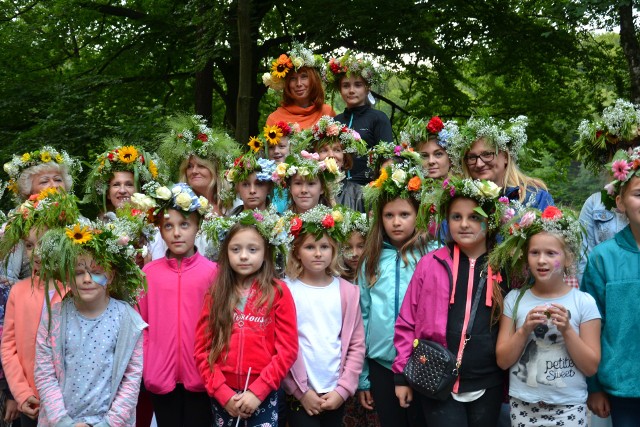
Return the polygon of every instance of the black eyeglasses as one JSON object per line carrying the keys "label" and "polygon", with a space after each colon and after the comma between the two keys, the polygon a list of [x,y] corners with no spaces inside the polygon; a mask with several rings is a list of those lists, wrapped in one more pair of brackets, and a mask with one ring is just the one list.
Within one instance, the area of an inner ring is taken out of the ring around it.
{"label": "black eyeglasses", "polygon": [[495,157],[496,153],[494,152],[483,152],[479,154],[481,155],[468,155],[464,157],[465,162],[466,164],[471,166],[476,164],[478,159],[480,158],[484,163],[489,163],[493,161]]}

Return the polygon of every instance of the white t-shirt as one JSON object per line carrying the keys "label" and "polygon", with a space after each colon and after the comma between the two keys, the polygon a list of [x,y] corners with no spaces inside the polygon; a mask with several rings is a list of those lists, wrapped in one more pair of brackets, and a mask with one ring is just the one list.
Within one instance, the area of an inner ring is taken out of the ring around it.
{"label": "white t-shirt", "polygon": [[[585,404],[587,397],[586,377],[575,365],[567,351],[562,334],[550,320],[539,326],[532,332],[519,361],[510,368],[510,395],[526,402],[544,402],[548,404],[565,405]],[[517,328],[521,327],[530,309],[540,305],[561,304],[571,312],[570,325],[578,334],[580,324],[601,317],[593,297],[572,287],[564,296],[556,298],[541,298],[534,295],[530,290],[526,290],[517,307],[516,320]],[[512,290],[506,297],[504,303],[504,315],[512,319],[514,306],[520,290]]]}
{"label": "white t-shirt", "polygon": [[285,278],[293,297],[296,307],[299,343],[307,371],[309,387],[318,393],[330,392],[336,388],[340,373],[341,345],[342,312],[339,281],[336,277],[328,286],[310,286],[298,280],[292,280]]}

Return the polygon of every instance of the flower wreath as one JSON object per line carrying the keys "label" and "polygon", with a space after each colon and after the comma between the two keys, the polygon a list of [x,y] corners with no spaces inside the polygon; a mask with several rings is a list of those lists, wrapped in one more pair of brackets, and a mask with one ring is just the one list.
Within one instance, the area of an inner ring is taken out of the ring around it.
{"label": "flower wreath", "polygon": [[344,152],[356,154],[361,156],[365,154],[367,150],[366,142],[361,137],[359,133],[349,128],[345,125],[335,120],[330,116],[325,115],[321,117],[319,121],[311,128],[313,139],[311,140],[318,142],[317,148],[319,149],[321,146],[335,142],[341,142],[344,148]]}
{"label": "flower wreath", "polygon": [[324,82],[338,92],[340,89],[340,82],[343,77],[361,77],[366,83],[369,88],[379,85],[383,82],[383,70],[379,67],[373,64],[371,60],[364,58],[358,58],[351,51],[347,51],[343,56],[336,58],[331,58],[322,70],[322,75]]}
{"label": "flower wreath", "polygon": [[282,54],[271,63],[271,72],[267,72],[263,74],[262,79],[265,86],[277,91],[283,91],[284,85],[286,75],[293,70],[296,72],[303,67],[315,68],[320,71],[324,63],[322,57],[318,55],[314,55],[312,51],[298,42],[292,42],[291,50],[286,54]]}
{"label": "flower wreath", "polygon": [[367,236],[369,229],[369,223],[367,214],[346,207],[341,205],[336,205],[333,209],[342,213],[344,219],[341,224],[343,232],[347,239],[353,232],[357,232],[364,236]]}
{"label": "flower wreath", "polygon": [[263,134],[266,141],[269,145],[277,145],[282,137],[288,137],[292,132],[292,128],[287,122],[281,121],[272,126],[266,125],[263,129]]}
{"label": "flower wreath", "polygon": [[400,198],[407,199],[411,197],[420,200],[423,178],[420,167],[415,166],[411,167],[407,170],[403,164],[393,164],[382,169],[378,178],[362,188],[365,207],[367,211],[372,210],[377,213],[377,207],[383,198],[384,201]]}
{"label": "flower wreath", "polygon": [[583,227],[574,212],[568,209],[562,210],[554,206],[548,206],[542,213],[538,209],[530,208],[524,209],[517,215],[507,222],[502,228],[501,234],[504,240],[492,250],[489,256],[489,264],[496,270],[502,269],[508,272],[508,277],[517,280],[513,283],[525,283],[528,278],[526,268],[527,260],[526,245],[533,235],[543,232],[559,235],[563,237],[568,248],[578,259],[582,249]]}
{"label": "flower wreath", "polygon": [[76,196],[65,191],[61,188],[46,188],[36,195],[31,196],[18,207],[10,212],[0,242],[0,258],[4,259],[22,239],[29,235],[32,228],[39,231],[57,227],[62,227],[76,222],[79,218],[78,201]]}
{"label": "flower wreath", "polygon": [[248,226],[253,226],[258,232],[268,243],[274,247],[274,260],[283,255],[285,260],[294,237],[290,232],[290,223],[286,218],[279,216],[274,206],[266,210],[245,210],[236,215],[228,217],[213,215],[206,217],[201,226],[201,231],[212,244],[215,251],[218,252],[222,243],[226,237],[229,230],[237,223]]}
{"label": "flower wreath", "polygon": [[29,152],[26,152],[21,155],[13,155],[12,160],[4,164],[4,170],[10,177],[7,187],[14,195],[18,195],[18,191],[17,181],[23,171],[28,168],[41,164],[53,164],[60,165],[66,169],[70,175],[75,176],[83,170],[81,164],[78,159],[71,158],[65,150],[57,150],[50,146],[43,146],[41,149]]}
{"label": "flower wreath", "polygon": [[459,130],[456,122],[451,120],[443,123],[439,116],[433,116],[427,123],[422,119],[409,118],[405,124],[404,128],[400,133],[399,141],[402,143],[417,149],[417,145],[422,142],[428,141],[430,137],[435,136],[436,142],[441,148],[448,149],[450,140],[458,134]]}
{"label": "flower wreath", "polygon": [[522,115],[515,118],[510,118],[507,124],[502,120],[496,120],[491,117],[482,118],[478,117],[473,117],[469,119],[465,125],[460,128],[459,132],[450,139],[450,147],[449,154],[454,168],[461,168],[463,157],[477,139],[485,139],[487,145],[492,146],[496,151],[508,151],[514,162],[517,162],[519,152],[523,148],[527,141],[526,128],[528,124],[528,118]]}
{"label": "flower wreath", "polygon": [[206,121],[202,116],[182,114],[168,118],[166,126],[169,130],[160,136],[161,142],[158,148],[158,154],[167,164],[170,170],[177,171],[183,160],[193,155],[211,161],[218,166],[218,171],[222,171],[228,162],[240,155],[240,145],[224,131],[211,128],[207,126]]}
{"label": "flower wreath", "polygon": [[616,196],[620,194],[621,189],[624,184],[634,177],[640,177],[639,171],[640,167],[640,147],[636,147],[629,153],[624,150],[618,150],[614,156],[613,160],[607,166],[614,179],[613,181],[606,185],[602,191],[601,198],[602,202],[608,210],[616,207]]}
{"label": "flower wreath", "polygon": [[342,224],[345,220],[343,212],[340,208],[332,208],[322,205],[318,205],[301,214],[292,214],[290,211],[288,217],[290,224],[290,232],[296,239],[302,233],[313,235],[317,241],[326,233],[330,238],[339,243],[344,242],[348,237]]}
{"label": "flower wreath", "polygon": [[229,166],[229,167],[225,172],[225,177],[227,181],[234,184],[245,181],[252,173],[256,173],[256,178],[261,181],[273,181],[273,173],[275,172],[276,166],[274,161],[258,157],[252,152],[248,152],[235,159]]}
{"label": "flower wreath", "polygon": [[447,211],[454,197],[465,197],[476,201],[479,205],[473,210],[488,220],[488,230],[497,230],[503,222],[503,217],[508,209],[509,201],[507,197],[500,197],[501,188],[491,181],[465,178],[450,177],[442,181],[439,187],[434,188],[432,192],[424,193],[418,216],[417,223],[425,226],[431,223],[440,224],[446,219]]}
{"label": "flower wreath", "polygon": [[[140,252],[143,256],[146,248],[138,249],[132,244],[141,237],[135,233],[139,228],[138,223],[127,217],[119,217],[115,220],[108,223],[100,222],[78,222],[63,228],[49,229],[41,239],[38,249],[41,259],[40,280],[48,284],[49,280],[53,279],[69,285],[75,280],[75,270],[78,256],[87,253],[93,256],[97,264],[104,268],[106,273],[114,273],[114,278],[108,289],[110,296],[133,305],[137,303],[140,293],[146,289],[146,277],[135,262],[135,255]],[[60,292],[57,286],[54,282],[57,291]],[[137,214],[144,217],[144,213]]]}
{"label": "flower wreath", "polygon": [[586,167],[596,173],[607,163],[612,155],[617,149],[624,148],[638,138],[640,127],[640,107],[622,99],[617,99],[614,105],[607,107],[603,110],[601,118],[593,121],[583,120],[578,127],[578,139],[575,144],[573,151],[578,160],[582,161]]}
{"label": "flower wreath", "polygon": [[98,155],[93,167],[89,173],[85,185],[85,200],[90,200],[96,204],[101,203],[106,212],[106,198],[108,191],[108,184],[114,173],[124,171],[132,173],[136,189],[140,189],[142,185],[151,181],[167,182],[168,178],[168,171],[163,163],[155,153],[147,153],[140,147],[132,145],[126,146],[121,144],[118,139],[109,140],[113,148]]}
{"label": "flower wreath", "polygon": [[327,183],[338,181],[342,177],[342,173],[337,165],[336,161],[332,158],[328,158],[321,161],[317,153],[309,153],[304,150],[299,154],[288,155],[283,162],[277,165],[272,177],[274,182],[283,185],[288,178],[298,174],[310,180],[316,177],[320,177]]}
{"label": "flower wreath", "polygon": [[413,149],[408,143],[402,143],[398,145],[391,142],[380,142],[368,152],[368,166],[370,170],[374,172],[379,171],[382,164],[386,161],[390,159],[394,160],[394,163],[401,163],[407,170],[413,167],[422,167],[422,162],[420,154]]}
{"label": "flower wreath", "polygon": [[166,210],[171,208],[180,211],[186,218],[191,212],[196,212],[201,215],[205,215],[209,210],[209,205],[208,201],[205,197],[196,195],[189,185],[185,183],[178,183],[171,186],[162,186],[156,182],[152,182],[143,186],[143,193],[134,193],[131,198],[131,205],[147,214],[156,223],[160,214],[167,216]]}

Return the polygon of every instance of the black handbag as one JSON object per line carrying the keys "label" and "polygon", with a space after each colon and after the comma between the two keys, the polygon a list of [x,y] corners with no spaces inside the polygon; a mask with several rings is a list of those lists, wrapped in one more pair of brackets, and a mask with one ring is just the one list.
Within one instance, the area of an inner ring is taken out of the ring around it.
{"label": "black handbag", "polygon": [[413,343],[413,351],[404,369],[403,373],[411,388],[425,396],[442,401],[446,400],[450,395],[458,375],[457,361],[452,352],[440,344],[433,341],[422,339],[415,339]]}
{"label": "black handbag", "polygon": [[467,333],[458,360],[452,352],[442,345],[433,341],[425,339],[415,339],[413,343],[413,351],[403,371],[404,377],[412,388],[426,397],[442,401],[448,399],[458,378],[463,352],[470,337],[469,333],[472,329],[477,309],[486,280],[484,277],[480,282],[476,291],[467,328]]}

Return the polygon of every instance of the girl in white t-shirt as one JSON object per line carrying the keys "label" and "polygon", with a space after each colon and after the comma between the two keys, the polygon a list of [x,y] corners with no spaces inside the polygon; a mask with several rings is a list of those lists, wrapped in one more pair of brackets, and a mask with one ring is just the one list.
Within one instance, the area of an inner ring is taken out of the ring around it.
{"label": "girl in white t-shirt", "polygon": [[288,261],[285,281],[288,285],[296,304],[299,344],[299,353],[297,359],[283,383],[290,403],[290,412],[287,419],[290,427],[307,426],[342,426],[345,400],[355,393],[363,363],[365,350],[363,325],[359,302],[359,288],[339,277],[341,270],[338,259],[339,248],[338,243],[345,238],[341,224],[344,216],[342,207],[330,208],[319,205],[304,213],[291,219],[292,233],[296,236]]}
{"label": "girl in white t-shirt", "polygon": [[509,389],[512,426],[536,426],[547,425],[586,426],[587,378],[596,373],[600,359],[600,316],[594,299],[589,295],[565,284],[564,279],[575,265],[581,244],[581,228],[573,213],[550,206],[543,211],[527,210],[508,224],[503,233],[506,238],[491,255],[490,260],[493,266],[512,267],[514,272],[526,272],[528,267],[530,284],[509,293],[505,299],[496,350],[497,364],[504,369],[509,369]]}

